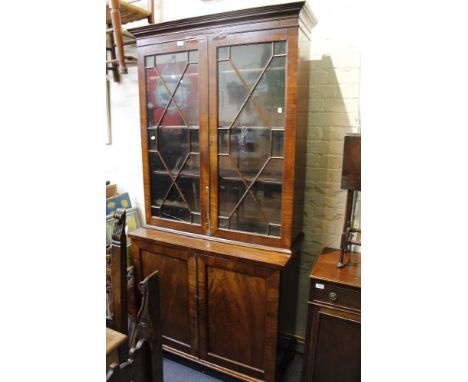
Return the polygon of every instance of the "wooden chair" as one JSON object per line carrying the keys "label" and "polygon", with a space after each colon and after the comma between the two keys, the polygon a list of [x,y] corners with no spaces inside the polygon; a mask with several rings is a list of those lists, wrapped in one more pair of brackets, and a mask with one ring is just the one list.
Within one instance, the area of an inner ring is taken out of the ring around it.
{"label": "wooden chair", "polygon": [[113,311],[112,317],[108,317],[106,321],[106,326],[123,334],[128,335],[128,315],[127,282],[127,254],[126,256],[127,247],[125,230],[126,220],[126,209],[117,209],[114,214],[116,221],[112,235],[112,244],[110,269]]}
{"label": "wooden chair", "polygon": [[112,364],[107,373],[106,382],[163,382],[162,349],[162,341],[160,323],[159,300],[159,276],[157,271],[139,283],[139,290],[143,297],[141,309],[138,314],[137,325],[131,342],[137,342],[135,346],[130,349],[128,361],[121,364]]}
{"label": "wooden chair", "polygon": [[136,62],[136,58],[124,56],[124,45],[126,45],[123,39],[123,35],[130,39],[130,44],[135,44],[135,37],[129,32],[121,27],[125,24],[140,20],[147,19],[150,24],[154,23],[154,0],[148,0],[149,5],[148,9],[132,4],[141,0],[106,0],[106,19],[108,39],[107,49],[110,53],[110,59],[106,61],[106,72],[109,70],[113,71],[115,81],[119,82],[119,74],[127,73],[127,63],[132,62]]}
{"label": "wooden chair", "polygon": [[[116,221],[112,235],[112,243],[110,260],[111,293],[112,297],[112,316],[106,318],[106,327],[128,336],[128,309],[127,286],[127,254],[126,256],[127,247],[125,230],[126,220],[126,209],[117,209],[114,214]],[[127,359],[129,347],[127,342],[118,347],[119,360]]]}
{"label": "wooden chair", "polygon": [[[132,381],[137,382],[142,381],[162,382],[162,344],[159,307],[159,274],[155,272],[139,283],[138,288],[142,297],[142,304],[137,316],[137,323],[130,342],[123,343],[119,348],[119,357],[120,361],[127,359],[129,360],[119,365],[115,363],[110,366],[107,375],[107,381]],[[127,264],[126,251],[127,247],[125,230],[126,218],[126,209],[117,209],[113,216],[116,220],[112,236],[111,263],[111,285],[113,301],[113,316],[107,319],[106,326],[128,336]],[[133,347],[128,351],[129,345]]]}

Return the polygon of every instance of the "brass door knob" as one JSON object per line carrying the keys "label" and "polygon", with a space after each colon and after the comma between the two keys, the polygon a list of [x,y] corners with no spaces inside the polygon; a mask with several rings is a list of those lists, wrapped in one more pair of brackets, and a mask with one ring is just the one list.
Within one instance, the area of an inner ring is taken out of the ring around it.
{"label": "brass door knob", "polygon": [[333,301],[336,301],[338,297],[336,293],[334,292],[330,292],[329,295],[329,299]]}

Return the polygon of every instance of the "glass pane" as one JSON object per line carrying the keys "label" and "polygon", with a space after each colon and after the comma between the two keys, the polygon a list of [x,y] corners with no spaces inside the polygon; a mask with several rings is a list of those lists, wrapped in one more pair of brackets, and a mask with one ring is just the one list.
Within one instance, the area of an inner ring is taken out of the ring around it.
{"label": "glass pane", "polygon": [[156,57],[156,68],[164,83],[163,86],[167,87],[171,95],[174,91],[184,70],[187,63],[187,52],[181,52],[179,53],[174,53],[158,55]]}
{"label": "glass pane", "polygon": [[158,125],[160,121],[166,107],[170,99],[170,95],[166,88],[162,85],[162,81],[160,79],[157,75],[155,69],[146,69],[146,83],[147,105],[147,123],[148,127],[150,127]]}
{"label": "glass pane", "polygon": [[[258,220],[262,220],[264,214],[269,224],[270,223],[281,224],[281,209],[278,207],[281,206],[282,189],[282,185],[277,183],[268,183],[256,181],[251,189],[256,199],[260,206],[262,212],[261,219],[257,211],[257,221]],[[258,211],[258,206],[255,210]]]}
{"label": "glass pane", "polygon": [[284,131],[272,131],[272,156],[284,157]]}
{"label": "glass pane", "polygon": [[181,168],[186,157],[189,153],[189,151],[188,128],[172,127],[158,128],[159,146],[159,150],[162,158],[169,169],[169,170],[177,172]]}
{"label": "glass pane", "polygon": [[258,78],[261,72],[268,62],[272,55],[272,47],[271,43],[264,43],[260,44],[256,44],[232,46],[231,49],[231,60],[250,89]]}
{"label": "glass pane", "polygon": [[198,63],[199,57],[198,49],[193,51],[189,51],[189,63]]}
{"label": "glass pane", "polygon": [[270,229],[269,236],[281,237],[281,226],[278,226],[270,225]]}
{"label": "glass pane", "polygon": [[172,183],[171,179],[168,175],[153,173],[151,177],[151,185],[150,189],[151,195],[151,205],[156,206],[161,206],[162,202]]}
{"label": "glass pane", "polygon": [[177,181],[177,183],[192,212],[200,212],[199,199],[199,191],[200,187],[199,182],[199,178],[195,177],[180,175]]}
{"label": "glass pane", "polygon": [[192,213],[192,223],[195,224],[200,225],[201,223],[201,215],[198,213]]}
{"label": "glass pane", "polygon": [[160,123],[160,126],[186,126],[186,120],[185,120],[183,115],[180,110],[177,109],[176,103],[172,100],[163,117]]}
{"label": "glass pane", "polygon": [[236,170],[237,167],[235,163],[230,156],[219,156],[218,159],[218,170],[220,178],[235,178],[239,180],[240,180],[238,173]]}
{"label": "glass pane", "polygon": [[286,57],[274,57],[255,89],[252,96],[260,107],[263,115],[267,120],[269,127],[284,127],[284,120],[285,116],[284,112],[285,102],[285,79]]}
{"label": "glass pane", "polygon": [[191,150],[191,152],[199,152],[199,133],[198,129],[190,129]]}
{"label": "glass pane", "polygon": [[145,61],[146,68],[148,124],[148,147],[150,151],[148,155],[151,174],[151,183],[150,187],[152,202],[152,215],[163,218],[200,224],[200,160],[198,154],[189,154],[193,151],[199,153],[199,134],[198,130],[199,122],[199,94],[198,51],[164,54],[148,57]]}
{"label": "glass pane", "polygon": [[220,130],[222,129],[218,130],[218,154],[228,154],[228,148],[229,150],[228,144],[229,134],[230,130],[226,129],[227,130]]}
{"label": "glass pane", "polygon": [[161,208],[161,217],[180,221],[190,222],[190,212],[186,204],[175,186],[173,186],[166,200],[163,204]]}
{"label": "glass pane", "polygon": [[230,151],[230,155],[236,164],[243,176],[248,177],[254,177],[261,169],[269,157],[270,155],[270,132],[268,129],[260,128],[231,128]]}
{"label": "glass pane", "polygon": [[227,217],[219,216],[218,219],[218,224],[219,228],[226,229],[230,228],[229,227],[229,219]]}
{"label": "glass pane", "polygon": [[286,41],[276,41],[278,42],[274,42],[274,55],[286,54]]}
{"label": "glass pane", "polygon": [[238,180],[230,178],[221,178],[218,183],[219,191],[219,214],[222,216],[229,216],[234,209],[237,203],[241,198],[245,191],[245,187],[243,183]]}
{"label": "glass pane", "polygon": [[225,60],[229,59],[229,47],[219,47],[218,50],[217,55],[218,53],[218,60]]}
{"label": "glass pane", "polygon": [[163,172],[167,174],[167,171],[160,159],[159,153],[153,152],[148,153],[148,154],[150,169],[151,172]]}
{"label": "glass pane", "polygon": [[145,59],[145,68],[150,68],[154,67],[155,59],[155,57],[153,56],[146,56]]}
{"label": "glass pane", "polygon": [[[218,151],[219,199],[218,224],[220,228],[249,232],[279,237],[281,233],[281,207],[283,184],[284,146],[286,66],[286,56],[273,56],[286,54],[286,42],[280,42],[232,46],[230,60],[218,63]],[[244,194],[247,186],[251,186],[250,191]],[[222,53],[218,49],[218,59]]]}
{"label": "glass pane", "polygon": [[260,181],[267,182],[271,182],[282,183],[283,177],[283,165],[284,159],[270,159],[267,165],[262,172],[258,179]]}
{"label": "glass pane", "polygon": [[189,176],[193,177],[195,176],[199,176],[200,168],[200,156],[197,154],[190,154],[190,155],[185,164],[185,165],[180,173]]}
{"label": "glass pane", "polygon": [[248,92],[235,72],[229,62],[219,62],[218,65],[218,119],[218,126],[230,126],[247,98]]}
{"label": "glass pane", "polygon": [[252,197],[249,193],[239,207],[233,215],[230,220],[230,229],[233,230],[244,231],[256,233],[266,235],[268,230],[268,226],[265,222],[262,217],[260,217]]}
{"label": "glass pane", "polygon": [[151,150],[157,150],[157,130],[155,129],[150,129],[152,130],[148,130],[148,149]]}
{"label": "glass pane", "polygon": [[179,121],[179,125],[185,125],[186,122],[188,126],[199,126],[198,108],[198,64],[190,64],[188,67],[186,72],[182,78],[174,96],[175,102],[184,118]]}

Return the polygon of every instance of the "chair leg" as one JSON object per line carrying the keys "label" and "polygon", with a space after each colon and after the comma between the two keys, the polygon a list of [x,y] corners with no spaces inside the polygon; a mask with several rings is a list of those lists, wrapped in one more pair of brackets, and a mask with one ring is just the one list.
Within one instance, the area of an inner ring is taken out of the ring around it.
{"label": "chair leg", "polygon": [[119,0],[111,0],[109,4],[112,24],[114,31],[114,38],[116,45],[116,50],[117,58],[119,62],[119,73],[124,74],[128,72],[125,61],[123,40],[122,35],[122,27],[121,22],[120,11]]}

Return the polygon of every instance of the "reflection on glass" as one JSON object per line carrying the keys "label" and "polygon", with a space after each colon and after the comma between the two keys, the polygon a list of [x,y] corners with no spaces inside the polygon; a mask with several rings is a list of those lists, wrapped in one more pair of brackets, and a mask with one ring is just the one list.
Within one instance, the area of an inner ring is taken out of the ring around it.
{"label": "reflection on glass", "polygon": [[219,189],[219,214],[222,216],[229,216],[233,210],[237,203],[245,192],[245,187],[243,183],[235,179],[231,179],[221,178],[218,185]]}
{"label": "reflection on glass", "polygon": [[198,63],[199,57],[198,49],[193,51],[189,51],[189,63]]}
{"label": "reflection on glass", "polygon": [[230,46],[230,56],[227,47],[218,48],[218,58],[226,61],[218,61],[218,164],[219,210],[218,224],[219,228],[280,237],[284,147],[286,67],[286,57],[273,55],[284,55],[286,51],[286,42],[280,42]]}
{"label": "reflection on glass", "polygon": [[162,82],[155,72],[157,71],[154,68],[150,69],[146,69],[146,84],[147,106],[147,126],[150,127],[156,126],[159,122],[170,99],[170,95],[167,90],[167,89],[163,87]]}
{"label": "reflection on glass", "polygon": [[149,130],[148,131],[148,149],[151,150],[157,150],[157,130],[153,129]]}
{"label": "reflection on glass", "polygon": [[195,224],[200,225],[201,223],[201,215],[198,213],[192,213],[192,223]]}
{"label": "reflection on glass", "polygon": [[259,172],[269,157],[270,155],[270,131],[267,129],[243,128],[231,128],[230,151],[230,155],[243,175],[247,177],[253,177]]}
{"label": "reflection on glass", "polygon": [[148,154],[150,169],[151,172],[157,171],[160,172],[162,171],[167,173],[167,171],[160,159],[159,154],[155,152],[150,152]]}
{"label": "reflection on glass", "polygon": [[262,70],[267,64],[272,54],[272,48],[271,43],[262,43],[260,44],[240,45],[231,47],[231,60],[239,72],[246,83],[251,88],[259,76]]}
{"label": "reflection on glass", "polygon": [[241,108],[248,95],[248,90],[243,85],[241,80],[234,71],[230,63],[228,62],[218,62],[218,110],[219,126],[229,126],[234,120],[238,112]]}
{"label": "reflection on glass", "polygon": [[286,41],[276,41],[278,42],[274,42],[274,55],[286,54]]}
{"label": "reflection on glass", "polygon": [[218,50],[218,60],[225,60],[229,59],[229,47],[219,47]]}
{"label": "reflection on glass", "polygon": [[159,149],[162,158],[171,171],[178,171],[182,166],[184,161],[190,150],[188,138],[188,129],[176,127],[164,127],[158,129],[159,143]]}
{"label": "reflection on glass", "polygon": [[198,126],[199,122],[198,109],[199,111],[198,102],[198,64],[190,64],[188,67],[186,72],[182,78],[174,96],[175,102],[179,108],[181,114],[185,117],[179,120],[179,125]]}
{"label": "reflection on glass", "polygon": [[172,94],[174,91],[176,86],[180,79],[187,63],[187,52],[179,52],[181,53],[162,54],[156,56],[156,68],[159,74],[164,82],[164,86],[168,88],[169,92]]}
{"label": "reflection on glass", "polygon": [[167,175],[158,173],[152,173],[150,190],[151,194],[151,204],[154,206],[161,206],[165,196],[172,184],[171,178]]}
{"label": "reflection on glass", "polygon": [[183,174],[189,176],[197,176],[199,175],[200,167],[200,156],[197,154],[190,154],[182,170],[181,169],[181,174]]}
{"label": "reflection on glass", "polygon": [[153,56],[146,56],[145,59],[145,68],[153,68],[154,66],[155,61],[155,57]]}
{"label": "reflection on glass", "polygon": [[[265,183],[257,181],[252,187],[251,190],[258,202],[262,206],[262,210],[266,218],[269,223],[281,224],[281,210],[277,207],[281,205],[282,189],[282,185],[273,183]],[[261,220],[260,217],[257,216],[257,220]]]}
{"label": "reflection on glass", "polygon": [[185,202],[176,188],[177,187],[172,187],[171,191],[161,207],[161,217],[181,221],[190,222],[190,213],[187,207]]}
{"label": "reflection on glass", "polygon": [[220,129],[218,132],[218,154],[228,154],[228,147],[229,131],[231,130],[224,130]]}
{"label": "reflection on glass", "polygon": [[199,136],[198,132],[199,124],[199,96],[198,51],[194,51],[165,54],[147,57],[145,61],[146,69],[147,100],[148,132],[148,156],[151,175],[150,190],[153,216],[196,224],[200,225],[200,181]]}
{"label": "reflection on glass", "polygon": [[198,129],[190,129],[191,150],[191,152],[195,152],[193,153],[199,152],[199,133]]}
{"label": "reflection on glass", "polygon": [[283,159],[271,158],[266,166],[259,176],[258,180],[262,182],[272,182],[281,183],[283,176]]}
{"label": "reflection on glass", "polygon": [[200,212],[199,199],[199,178],[195,177],[192,177],[181,175],[178,180],[177,183],[192,212]]}
{"label": "reflection on glass", "polygon": [[238,231],[250,232],[260,234],[267,235],[268,231],[268,226],[256,212],[256,208],[249,195],[242,203],[233,215],[230,220],[230,229]]}
{"label": "reflection on glass", "polygon": [[281,226],[270,225],[269,228],[269,235],[271,236],[280,237],[281,235]]}
{"label": "reflection on glass", "polygon": [[274,130],[273,132],[272,130],[272,156],[283,157],[284,155],[284,131],[278,131]]}
{"label": "reflection on glass", "polygon": [[284,127],[284,120],[285,116],[284,112],[285,100],[285,79],[286,57],[274,57],[271,62],[265,73],[258,84],[253,93],[253,97],[257,104],[261,105],[260,112],[267,119],[269,127]]}

